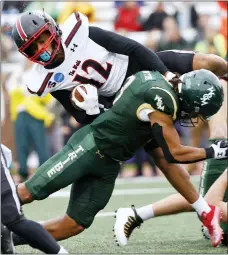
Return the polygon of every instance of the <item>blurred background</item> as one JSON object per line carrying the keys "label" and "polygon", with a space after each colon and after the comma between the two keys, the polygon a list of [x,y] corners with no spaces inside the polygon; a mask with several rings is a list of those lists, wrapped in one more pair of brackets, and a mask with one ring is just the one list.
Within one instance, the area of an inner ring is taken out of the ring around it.
{"label": "blurred background", "polygon": [[[178,50],[192,50],[216,54],[224,58],[226,57],[227,49],[227,3],[223,1],[205,2],[161,2],[139,1],[81,2],[77,1],[71,2],[6,1],[1,3],[1,81],[2,109],[5,108],[5,117],[2,127],[2,142],[13,151],[14,160],[12,171],[15,175],[15,181],[20,182],[30,177],[37,167],[62,148],[72,134],[81,127],[62,107],[51,95],[41,98],[31,96],[23,84],[23,80],[27,72],[31,67],[31,63],[27,62],[23,56],[17,52],[11,37],[11,28],[19,14],[28,10],[43,10],[50,14],[59,24],[63,23],[72,12],[79,11],[88,16],[91,25],[119,33],[135,40],[141,43],[154,51],[177,49]],[[141,149],[136,153],[135,157],[126,162],[122,166],[120,177],[145,176],[156,176],[161,175],[160,171],[155,167],[152,159]],[[177,129],[184,144],[190,144],[194,146],[206,146],[208,134],[207,127],[203,122],[196,128],[183,128],[177,125]],[[187,167],[190,174],[199,174],[201,170],[201,164],[191,164]]]}

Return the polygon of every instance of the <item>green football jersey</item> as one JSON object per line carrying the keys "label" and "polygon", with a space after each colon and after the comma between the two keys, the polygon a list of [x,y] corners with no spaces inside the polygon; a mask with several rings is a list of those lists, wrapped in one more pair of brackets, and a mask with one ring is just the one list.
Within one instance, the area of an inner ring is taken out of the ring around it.
{"label": "green football jersey", "polygon": [[178,99],[171,84],[158,72],[143,71],[129,77],[115,98],[113,107],[98,117],[91,125],[94,135],[95,141],[98,147],[103,153],[116,160],[124,161],[132,157],[136,151],[138,149],[143,146],[153,138],[151,127],[148,116],[148,113],[155,111],[160,111],[171,116],[175,120],[178,113]]}

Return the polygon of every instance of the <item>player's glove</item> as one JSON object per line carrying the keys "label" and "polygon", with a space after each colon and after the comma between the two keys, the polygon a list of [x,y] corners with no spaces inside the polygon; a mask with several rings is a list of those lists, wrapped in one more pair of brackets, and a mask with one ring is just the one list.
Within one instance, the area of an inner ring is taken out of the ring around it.
{"label": "player's glove", "polygon": [[173,79],[174,77],[178,77],[177,76],[176,74],[169,71],[168,70],[165,74],[166,79],[169,81]]}
{"label": "player's glove", "polygon": [[226,81],[228,81],[228,73],[226,73],[226,74],[218,78],[225,80]]}
{"label": "player's glove", "polygon": [[[84,86],[86,90],[86,92],[79,86],[75,88],[74,89],[74,90],[77,89],[77,90],[81,95],[84,99],[84,101],[83,102],[79,102],[75,97],[73,98],[72,99],[76,106],[86,111],[86,114],[91,115],[95,115],[100,113],[99,105],[98,101],[98,97],[97,88],[89,84],[86,84],[82,86]],[[74,91],[73,90],[73,93],[74,95]]]}
{"label": "player's glove", "polygon": [[228,158],[228,145],[227,141],[216,141],[211,145],[212,146],[206,149],[207,158],[224,159]]}

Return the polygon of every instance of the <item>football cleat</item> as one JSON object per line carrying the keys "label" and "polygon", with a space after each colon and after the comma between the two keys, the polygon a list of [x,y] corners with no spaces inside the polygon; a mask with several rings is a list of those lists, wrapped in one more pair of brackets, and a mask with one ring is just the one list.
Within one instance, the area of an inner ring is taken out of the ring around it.
{"label": "football cleat", "polygon": [[139,228],[143,221],[139,215],[138,215],[134,206],[133,204],[131,208],[120,208],[115,212],[116,220],[114,227],[114,236],[116,240],[117,245],[119,246],[123,246],[127,245],[128,240],[134,229],[137,227]]}
{"label": "football cleat", "polygon": [[223,236],[222,244],[226,246],[228,246],[228,234],[226,233],[224,233]]}
{"label": "football cleat", "polygon": [[214,247],[216,247],[221,243],[223,236],[223,231],[221,227],[220,226],[221,212],[219,208],[211,205],[209,205],[211,209],[211,210],[209,213],[203,212],[201,216],[202,221],[204,228],[205,226],[208,230],[211,242]]}
{"label": "football cleat", "polygon": [[207,227],[206,227],[202,225],[201,228],[201,232],[202,230],[203,235],[205,238],[206,239],[210,239],[210,235],[208,230]]}
{"label": "football cleat", "polygon": [[1,226],[1,248],[2,254],[15,254],[15,249],[12,236],[13,233],[5,226],[2,223]]}

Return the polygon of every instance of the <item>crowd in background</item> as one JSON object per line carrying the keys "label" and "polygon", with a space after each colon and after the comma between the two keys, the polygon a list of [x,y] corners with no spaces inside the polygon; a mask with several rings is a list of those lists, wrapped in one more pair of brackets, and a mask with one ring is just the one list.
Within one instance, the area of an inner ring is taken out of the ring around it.
{"label": "crowd in background", "polygon": [[[2,139],[15,153],[15,164],[13,168],[17,170],[20,177],[19,181],[29,178],[31,173],[30,169],[35,168],[61,149],[73,133],[82,126],[75,121],[51,95],[41,98],[31,96],[27,91],[23,83],[24,76],[31,66],[16,50],[15,46],[11,39],[12,17],[22,12],[30,10],[43,10],[51,15],[59,24],[63,23],[72,12],[79,11],[86,15],[92,24],[109,29],[138,41],[154,51],[158,51],[174,49],[181,50],[192,50],[216,54],[225,58],[227,53],[227,2],[211,3],[218,6],[218,12],[211,15],[210,11],[206,12],[198,9],[196,3],[189,2],[167,3],[160,2],[149,5],[147,1],[116,1],[112,3],[112,14],[109,8],[105,9],[106,3],[84,2],[65,2],[9,1],[5,1],[2,9],[1,32],[1,56],[3,65],[1,74],[2,90],[5,97],[6,111],[7,117],[3,126]],[[152,176],[159,175],[159,170],[155,168],[152,160],[141,148],[133,158],[123,164],[123,176],[147,175]],[[207,134],[207,126],[201,122],[198,129],[184,129],[177,125],[177,129],[184,143],[191,143],[197,146],[205,146]],[[200,169],[195,164],[188,167],[193,173]],[[108,11],[111,15],[104,16]],[[203,3],[209,6],[210,3]],[[38,162],[34,163],[37,158]]]}

